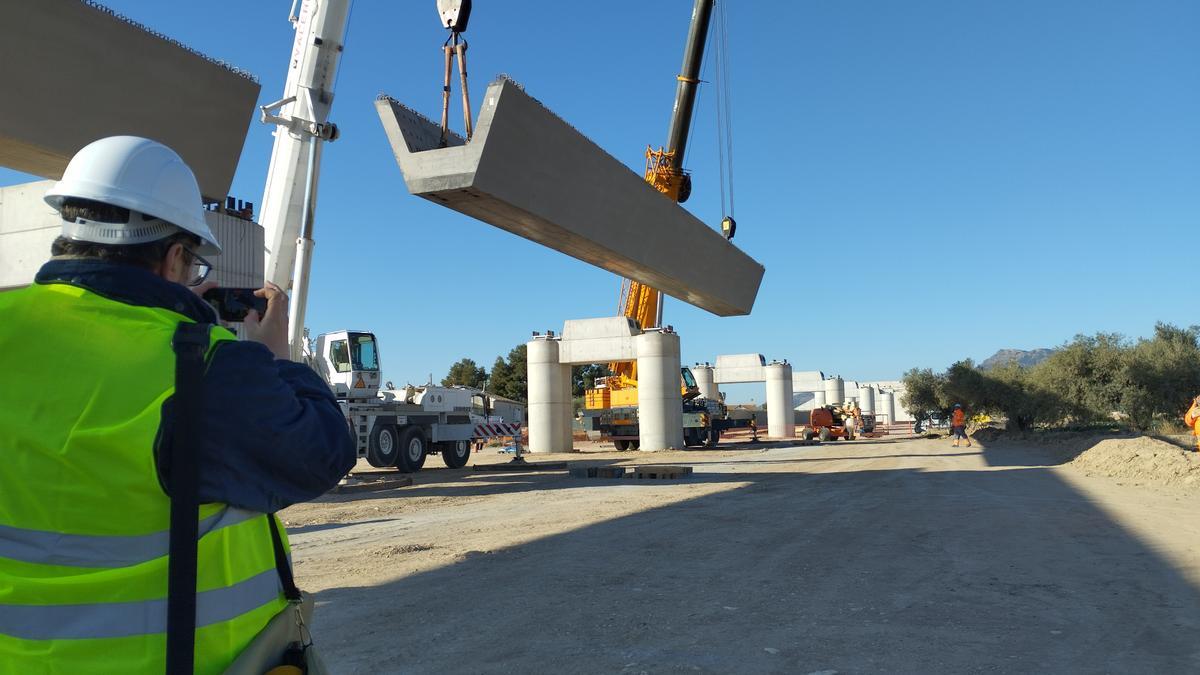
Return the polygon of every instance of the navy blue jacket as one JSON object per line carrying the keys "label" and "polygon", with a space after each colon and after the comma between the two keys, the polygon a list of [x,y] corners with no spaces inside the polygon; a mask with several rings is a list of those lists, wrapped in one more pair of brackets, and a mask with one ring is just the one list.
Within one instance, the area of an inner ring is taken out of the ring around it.
{"label": "navy blue jacket", "polygon": [[[216,502],[270,514],[295,503],[311,500],[333,487],[355,465],[356,449],[346,421],[326,383],[307,366],[276,358],[266,347],[253,341],[221,342],[211,353],[204,378],[203,440],[199,445],[199,494],[201,503]],[[81,287],[117,302],[139,306],[165,308],[206,324],[218,322],[212,308],[187,288],[137,267],[90,259],[49,260],[36,275],[36,284],[63,283]],[[174,419],[173,400],[168,399],[162,408],[162,419],[154,449],[161,482],[165,486]]]}

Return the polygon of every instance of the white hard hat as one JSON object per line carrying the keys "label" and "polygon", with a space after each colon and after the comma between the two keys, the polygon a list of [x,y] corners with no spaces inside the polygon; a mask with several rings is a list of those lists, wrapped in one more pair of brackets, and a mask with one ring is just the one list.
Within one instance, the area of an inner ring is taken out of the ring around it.
{"label": "white hard hat", "polygon": [[206,222],[200,192],[193,172],[172,149],[158,142],[135,136],[113,136],[94,141],[78,151],[70,161],[62,178],[45,195],[45,201],[59,211],[66,199],[80,198],[118,207],[166,221],[169,225],[156,221],[141,222],[140,218],[131,217],[125,224],[100,223],[83,220],[64,221],[63,232],[68,238],[97,243],[130,245],[159,240],[181,229],[200,238],[202,243],[195,253],[202,255],[220,254],[221,248]]}

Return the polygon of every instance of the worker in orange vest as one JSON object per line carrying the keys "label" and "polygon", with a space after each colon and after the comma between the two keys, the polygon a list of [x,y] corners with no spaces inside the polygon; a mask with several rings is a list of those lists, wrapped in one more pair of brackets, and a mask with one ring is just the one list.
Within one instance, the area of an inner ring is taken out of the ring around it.
{"label": "worker in orange vest", "polygon": [[958,448],[960,439],[966,441],[967,448],[972,446],[971,442],[966,433],[965,428],[966,426],[965,413],[961,404],[955,404],[952,416],[952,435],[954,438],[953,446]]}
{"label": "worker in orange vest", "polygon": [[1196,439],[1196,452],[1200,452],[1200,396],[1196,396],[1184,417],[1185,422],[1192,430],[1193,434]]}

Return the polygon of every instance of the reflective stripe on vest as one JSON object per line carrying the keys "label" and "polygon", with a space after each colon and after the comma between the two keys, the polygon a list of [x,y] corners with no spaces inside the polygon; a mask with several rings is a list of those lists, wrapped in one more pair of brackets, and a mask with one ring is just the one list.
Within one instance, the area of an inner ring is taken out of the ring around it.
{"label": "reflective stripe on vest", "polygon": [[[161,488],[154,453],[164,404],[174,392],[174,355],[170,342],[178,323],[190,319],[167,309],[129,305],[68,284],[35,285],[0,295],[0,372],[20,387],[0,387],[0,568],[0,673],[53,671],[78,673],[162,671],[164,661],[170,501]],[[202,505],[198,549],[197,673],[220,673],[271,619],[286,607],[275,568],[268,517],[219,504]],[[223,328],[213,328],[210,348],[235,337]]]}
{"label": "reflective stripe on vest", "polygon": [[[167,555],[169,548],[169,532],[165,531],[139,536],[114,536],[67,534],[23,529],[0,524],[0,557],[36,564],[91,568],[124,567],[136,565]],[[221,511],[202,520],[199,526],[199,537],[264,514],[225,506]]]}
{"label": "reflective stripe on vest", "polygon": [[[166,633],[167,599],[157,599],[137,602],[92,604],[88,605],[0,605],[0,633],[27,640],[85,639],[118,638],[147,634]],[[272,569],[233,585],[197,594],[197,628],[230,620],[276,600],[282,589],[277,571]]]}

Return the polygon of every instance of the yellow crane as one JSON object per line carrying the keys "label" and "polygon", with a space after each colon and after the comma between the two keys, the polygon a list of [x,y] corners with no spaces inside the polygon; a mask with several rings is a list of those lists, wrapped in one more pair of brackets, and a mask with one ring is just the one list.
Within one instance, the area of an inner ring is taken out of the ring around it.
{"label": "yellow crane", "polygon": [[[687,202],[692,190],[691,175],[682,168],[700,81],[700,73],[716,0],[695,0],[680,74],[676,77],[677,83],[673,111],[666,145],[657,148],[646,146],[645,181],[668,198],[679,203]],[[609,364],[609,376],[597,379],[597,387],[587,391],[585,406],[588,410],[607,410],[636,407],[638,398],[636,362],[622,361]],[[643,329],[662,326],[663,295],[661,291],[636,281],[624,279],[620,291],[618,313],[633,320]],[[689,369],[684,366],[681,370],[681,390],[685,403],[700,394]],[[626,414],[614,416],[610,421],[613,426],[636,426],[636,411],[630,411]],[[725,216],[721,224],[723,232],[727,239],[732,239],[736,226],[732,216]],[[685,437],[692,438],[699,435],[685,433]],[[707,426],[709,416],[703,417]],[[704,437],[710,438],[711,430]],[[629,441],[634,447],[637,441]]]}

